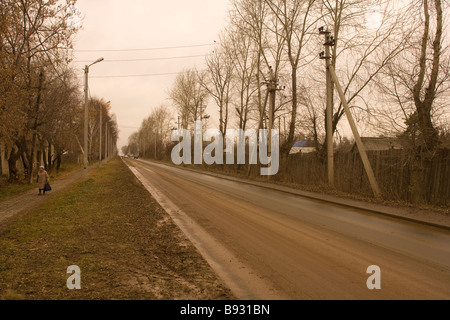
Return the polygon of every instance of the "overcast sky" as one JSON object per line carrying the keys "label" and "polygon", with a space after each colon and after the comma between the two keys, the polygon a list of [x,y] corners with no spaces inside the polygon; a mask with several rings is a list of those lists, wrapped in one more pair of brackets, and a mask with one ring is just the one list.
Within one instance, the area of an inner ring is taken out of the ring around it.
{"label": "overcast sky", "polygon": [[[74,44],[74,63],[82,82],[84,65],[89,64],[102,57],[106,60],[89,68],[89,90],[92,97],[102,98],[106,101],[111,101],[112,111],[117,117],[120,132],[118,144],[118,149],[127,144],[128,136],[139,128],[143,119],[149,116],[152,110],[162,104],[171,105],[167,92],[171,88],[177,73],[185,69],[195,67],[202,69],[205,55],[213,49],[214,42],[227,23],[229,0],[168,0],[164,1],[148,0],[78,0],[76,6],[82,18],[82,28],[77,34]],[[164,74],[173,73],[169,75],[122,77],[115,76]],[[114,62],[110,60],[139,60]],[[152,50],[131,50],[133,49],[154,49]],[[175,58],[162,60],[160,58]]]}

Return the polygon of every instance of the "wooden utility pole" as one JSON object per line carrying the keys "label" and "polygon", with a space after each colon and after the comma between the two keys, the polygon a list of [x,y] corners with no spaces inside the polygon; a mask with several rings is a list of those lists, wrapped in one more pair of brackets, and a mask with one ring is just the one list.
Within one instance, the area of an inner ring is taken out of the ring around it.
{"label": "wooden utility pole", "polygon": [[[259,144],[259,129],[263,129],[264,119],[267,102],[269,95],[269,90],[267,90],[266,93],[265,97],[264,104],[262,107],[261,115],[260,116],[258,128],[257,133],[257,144]],[[253,158],[249,158],[249,163],[247,172],[247,176],[250,176],[252,166]],[[262,83],[265,84],[267,84],[267,82]]]}
{"label": "wooden utility pole", "polygon": [[[269,101],[269,109],[268,114],[269,112],[268,121],[268,129],[267,133],[268,137],[268,157],[271,157],[271,148],[272,130],[274,126],[274,115],[276,96],[276,92],[277,90],[281,90],[284,88],[280,88],[278,84],[279,80],[275,78],[272,67],[270,67],[270,79],[264,82],[267,86],[268,97]],[[267,176],[270,178],[270,175]]]}
{"label": "wooden utility pole", "polygon": [[322,26],[319,30],[319,33],[325,35],[325,40],[324,44],[325,48],[325,53],[320,53],[320,58],[326,60],[326,94],[327,98],[326,109],[326,121],[327,155],[327,162],[328,182],[329,186],[334,187],[334,162],[333,139],[332,125],[333,105],[333,94],[334,86],[332,78],[330,72],[331,59],[330,46],[334,46],[335,42],[332,36],[330,31],[324,30]]}
{"label": "wooden utility pole", "polygon": [[268,122],[269,120],[268,127],[268,154],[270,158],[271,144],[271,132],[273,125],[273,118],[275,99],[275,94],[278,81],[275,78],[273,71],[273,70],[270,66],[270,78],[268,82],[266,82],[267,87],[269,95],[269,101]]}
{"label": "wooden utility pole", "polygon": [[332,79],[335,84],[345,111],[347,118],[352,130],[358,150],[360,155],[374,195],[378,198],[382,195],[378,185],[374,174],[368,158],[360,137],[349,108],[343,91],[341,86],[335,73],[334,67],[330,65],[329,68]]}
{"label": "wooden utility pole", "polygon": [[272,67],[270,67],[270,79],[264,82],[264,83],[267,87],[268,98],[269,100],[268,123],[267,129],[268,127],[269,145],[269,149],[270,151],[271,143],[271,131],[274,126],[274,115],[276,96],[276,91],[278,90],[282,90],[285,88],[280,88],[278,84],[279,80],[275,78]]}

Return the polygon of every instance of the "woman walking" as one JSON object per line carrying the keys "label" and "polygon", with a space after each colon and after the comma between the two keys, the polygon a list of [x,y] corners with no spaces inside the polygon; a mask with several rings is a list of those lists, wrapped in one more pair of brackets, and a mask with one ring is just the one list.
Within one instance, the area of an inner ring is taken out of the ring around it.
{"label": "woman walking", "polygon": [[49,183],[49,177],[48,173],[45,170],[44,166],[40,166],[37,176],[37,182],[39,190],[39,194],[37,195],[41,195],[41,194],[45,195],[45,190],[46,192],[45,185]]}

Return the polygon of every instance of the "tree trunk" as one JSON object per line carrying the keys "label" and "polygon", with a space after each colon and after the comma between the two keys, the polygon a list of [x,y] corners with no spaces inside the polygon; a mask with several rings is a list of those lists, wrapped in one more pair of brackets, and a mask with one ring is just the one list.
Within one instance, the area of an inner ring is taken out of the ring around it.
{"label": "tree trunk", "polygon": [[33,176],[34,160],[36,152],[36,149],[37,133],[36,133],[38,126],[39,104],[40,106],[42,87],[43,77],[43,73],[42,70],[39,74],[39,78],[37,97],[35,106],[35,110],[33,127],[31,128],[32,136],[32,140],[31,151],[29,155],[28,162],[29,164],[27,172],[28,176],[28,182],[31,184],[33,180]]}
{"label": "tree trunk", "polygon": [[[421,52],[419,64],[419,74],[413,90],[414,100],[418,116],[419,127],[423,137],[424,143],[423,150],[430,154],[438,147],[438,133],[432,122],[431,115],[432,107],[436,96],[437,82],[439,71],[443,25],[443,14],[440,0],[435,0],[436,18],[436,34],[433,43],[433,56],[430,76],[427,76],[427,53],[430,28],[430,16],[428,0],[424,0],[424,28],[421,45]],[[422,101],[422,89],[425,84],[425,78],[429,78],[429,83],[425,90],[424,97]]]}
{"label": "tree trunk", "polygon": [[13,147],[10,152],[10,154],[8,158],[9,176],[9,179],[12,180],[17,180],[18,178],[17,173],[17,162],[20,158],[20,152],[15,150]]}

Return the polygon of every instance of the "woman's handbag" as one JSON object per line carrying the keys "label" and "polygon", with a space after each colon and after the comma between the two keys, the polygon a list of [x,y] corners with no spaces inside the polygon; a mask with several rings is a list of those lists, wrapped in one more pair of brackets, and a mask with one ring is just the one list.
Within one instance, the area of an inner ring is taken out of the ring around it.
{"label": "woman's handbag", "polygon": [[44,191],[51,191],[52,189],[49,183],[46,183],[44,187]]}

